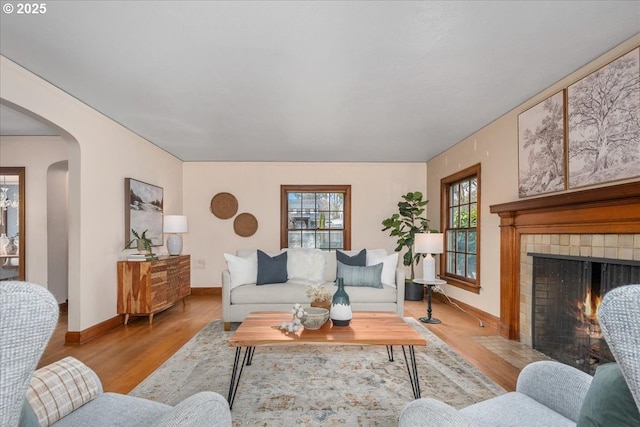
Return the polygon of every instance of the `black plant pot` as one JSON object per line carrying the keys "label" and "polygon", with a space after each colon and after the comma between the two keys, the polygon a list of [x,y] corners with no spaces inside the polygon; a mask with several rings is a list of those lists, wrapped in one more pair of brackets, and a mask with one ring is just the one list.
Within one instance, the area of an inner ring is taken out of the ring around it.
{"label": "black plant pot", "polygon": [[415,283],[411,281],[405,281],[405,300],[414,301],[422,301],[424,298],[424,285],[422,284]]}

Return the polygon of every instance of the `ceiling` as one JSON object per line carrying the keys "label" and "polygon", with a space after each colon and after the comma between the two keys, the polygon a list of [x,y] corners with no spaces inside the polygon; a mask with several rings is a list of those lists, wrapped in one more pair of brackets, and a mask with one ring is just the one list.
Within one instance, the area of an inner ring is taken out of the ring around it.
{"label": "ceiling", "polygon": [[[0,14],[0,50],[1,54],[184,161],[375,161],[409,162],[427,161],[640,31],[640,1],[375,1],[261,1],[47,1],[44,15]],[[0,109],[1,135],[37,135],[57,133],[4,105]]]}

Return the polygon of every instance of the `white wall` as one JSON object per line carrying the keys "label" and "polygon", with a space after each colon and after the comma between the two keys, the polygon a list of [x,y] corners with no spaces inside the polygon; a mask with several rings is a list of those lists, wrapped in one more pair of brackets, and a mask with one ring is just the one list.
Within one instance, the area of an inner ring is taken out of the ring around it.
{"label": "white wall", "polygon": [[548,88],[542,91],[535,97],[529,100],[428,162],[427,188],[429,194],[433,195],[431,217],[436,220],[435,224],[440,224],[440,200],[435,195],[440,193],[440,180],[474,164],[481,163],[481,263],[480,267],[481,281],[481,293],[475,294],[450,286],[445,290],[454,298],[499,317],[500,289],[500,240],[499,217],[489,212],[490,205],[518,200],[518,137],[517,120],[519,114],[622,55],[640,44],[639,34]]}
{"label": "white wall", "polygon": [[[0,55],[0,95],[2,102],[26,112],[49,125],[57,128],[67,144],[69,165],[69,331],[82,331],[116,315],[116,262],[123,257],[124,237],[124,177],[132,177],[164,188],[164,206],[167,211],[182,211],[182,162],[125,128],[4,57]],[[46,225],[43,221],[41,225],[27,224],[29,230],[35,230]],[[33,276],[33,280],[46,281],[46,276]],[[41,195],[44,202],[46,194]]]}
{"label": "white wall", "polygon": [[0,165],[25,167],[25,191],[26,219],[25,230],[26,242],[25,246],[26,254],[26,280],[48,287],[47,264],[47,172],[50,165],[56,162],[66,160],[67,156],[67,144],[59,137],[53,136],[49,137],[43,136],[18,137],[2,136],[0,140]]}
{"label": "white wall", "polygon": [[[192,287],[221,286],[221,272],[226,268],[223,253],[234,253],[239,249],[259,248],[265,250],[277,250],[280,245],[280,184],[296,185],[350,184],[352,193],[352,249],[369,248],[385,248],[391,253],[395,247],[395,240],[382,230],[381,221],[397,211],[397,204],[408,191],[425,191],[426,167],[425,163],[205,163],[184,163],[184,214],[188,216],[189,234],[184,235],[185,252],[192,255]],[[238,213],[248,212],[256,216],[259,224],[256,234],[246,238],[238,236],[233,231],[233,219],[222,220],[214,216],[209,209],[211,198],[219,192],[229,192],[237,197],[239,205]],[[198,268],[198,260],[205,261],[205,269]]]}
{"label": "white wall", "polygon": [[47,273],[48,281],[47,286],[49,290],[56,298],[59,303],[65,302],[68,298],[68,237],[69,233],[68,222],[68,161],[54,162],[48,169],[47,178],[47,249],[48,254]]}

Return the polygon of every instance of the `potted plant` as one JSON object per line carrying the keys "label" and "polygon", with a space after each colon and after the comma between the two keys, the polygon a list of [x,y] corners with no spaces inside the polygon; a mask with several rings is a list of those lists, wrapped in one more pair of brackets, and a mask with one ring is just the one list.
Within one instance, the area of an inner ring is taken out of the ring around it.
{"label": "potted plant", "polygon": [[429,230],[429,220],[422,216],[428,201],[424,200],[422,192],[410,192],[402,196],[403,201],[398,202],[398,213],[394,213],[391,217],[387,218],[382,221],[383,228],[382,231],[390,230],[390,236],[397,237],[397,246],[394,251],[399,252],[406,248],[407,250],[403,257],[403,264],[410,267],[410,278],[406,280],[411,282],[415,278],[414,265],[418,264],[421,254],[413,254],[415,235],[417,233],[423,233]]}
{"label": "potted plant", "polygon": [[152,259],[157,259],[156,255],[152,252],[152,241],[146,237],[146,232],[149,230],[145,230],[140,234],[133,229],[130,230],[136,239],[131,240],[127,246],[130,246],[133,241],[136,240],[137,242],[137,248],[139,252],[146,251],[147,258]]}

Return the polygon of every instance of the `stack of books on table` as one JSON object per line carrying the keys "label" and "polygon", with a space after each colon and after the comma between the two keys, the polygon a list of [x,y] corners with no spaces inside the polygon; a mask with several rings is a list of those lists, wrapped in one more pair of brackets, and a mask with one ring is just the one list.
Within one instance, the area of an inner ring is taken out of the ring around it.
{"label": "stack of books on table", "polygon": [[145,261],[148,259],[146,254],[129,254],[127,260],[128,261]]}

